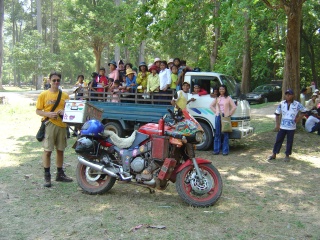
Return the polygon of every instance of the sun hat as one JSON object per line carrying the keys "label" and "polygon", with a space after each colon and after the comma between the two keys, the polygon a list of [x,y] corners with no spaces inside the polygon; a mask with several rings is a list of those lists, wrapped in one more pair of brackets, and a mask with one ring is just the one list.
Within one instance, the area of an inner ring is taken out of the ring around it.
{"label": "sun hat", "polygon": [[311,110],[311,113],[314,114],[318,114],[317,110]]}
{"label": "sun hat", "polygon": [[140,62],[139,67],[139,71],[141,71],[141,67],[140,69],[141,66],[145,66],[147,70],[148,68],[148,67],[146,63],[144,62]]}
{"label": "sun hat", "polygon": [[317,98],[318,94],[314,92],[312,95],[312,96],[316,96]]}
{"label": "sun hat", "polygon": [[114,65],[116,68],[117,66],[117,65],[115,61],[113,60],[109,62],[108,65],[109,67],[111,64]]}
{"label": "sun hat", "polygon": [[149,68],[150,73],[151,72],[153,71],[151,70],[156,70],[158,73],[158,69],[157,66],[153,65]]}
{"label": "sun hat", "polygon": [[162,60],[159,58],[155,58],[154,61],[155,62],[153,63],[158,62]]}
{"label": "sun hat", "polygon": [[286,90],[285,94],[294,95],[294,93],[292,89],[287,89],[289,90]]}
{"label": "sun hat", "polygon": [[126,76],[128,76],[130,74],[135,74],[135,72],[130,68],[129,67],[126,71]]}
{"label": "sun hat", "polygon": [[174,61],[174,59],[172,57],[170,60],[169,58],[168,64],[171,63],[175,62]]}

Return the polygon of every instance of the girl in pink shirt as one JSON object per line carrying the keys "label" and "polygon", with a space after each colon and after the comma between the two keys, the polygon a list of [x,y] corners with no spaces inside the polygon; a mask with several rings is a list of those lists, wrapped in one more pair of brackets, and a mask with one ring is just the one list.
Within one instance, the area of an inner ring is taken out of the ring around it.
{"label": "girl in pink shirt", "polygon": [[216,116],[215,121],[215,128],[214,145],[214,149],[213,153],[214,155],[218,155],[220,151],[221,147],[221,138],[223,135],[222,151],[222,153],[224,156],[228,155],[229,151],[229,133],[221,133],[221,117],[222,115],[226,117],[230,116],[235,112],[236,108],[236,106],[234,102],[230,96],[229,96],[226,85],[221,85],[219,88],[219,96],[213,100],[213,101],[210,106],[210,109],[214,112]]}

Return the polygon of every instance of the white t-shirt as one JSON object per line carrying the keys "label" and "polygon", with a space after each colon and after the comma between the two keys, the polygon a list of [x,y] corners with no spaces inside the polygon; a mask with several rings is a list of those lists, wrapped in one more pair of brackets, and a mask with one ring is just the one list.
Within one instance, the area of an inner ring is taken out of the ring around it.
{"label": "white t-shirt", "polygon": [[311,132],[313,127],[319,122],[320,122],[320,120],[317,118],[311,115],[312,116],[309,116],[305,124],[305,128],[307,132]]}
{"label": "white t-shirt", "polygon": [[295,130],[296,128],[295,118],[299,112],[305,112],[307,111],[305,107],[302,104],[294,100],[289,106],[286,100],[283,100],[278,106],[275,112],[276,116],[277,115],[281,114],[282,115],[281,119],[280,128],[286,130]]}
{"label": "white t-shirt", "polygon": [[163,90],[166,86],[171,84],[171,72],[170,70],[166,68],[167,69],[162,70],[159,72],[160,86],[160,90]]}

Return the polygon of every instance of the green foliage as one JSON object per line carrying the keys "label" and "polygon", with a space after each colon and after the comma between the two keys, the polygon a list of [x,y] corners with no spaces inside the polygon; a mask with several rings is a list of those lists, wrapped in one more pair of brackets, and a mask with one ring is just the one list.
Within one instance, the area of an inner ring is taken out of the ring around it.
{"label": "green foliage", "polygon": [[14,67],[20,70],[26,78],[32,75],[47,75],[50,70],[54,69],[58,70],[60,63],[57,56],[53,54],[50,54],[50,49],[43,44],[40,34],[36,31],[32,31],[29,35],[25,35],[23,39],[14,46],[13,51],[13,56],[15,60],[14,63]]}
{"label": "green foliage", "polygon": [[[117,7],[115,1],[93,0],[67,0],[55,1],[43,0],[43,34],[37,40],[33,32],[36,27],[36,18],[35,0],[29,6],[23,1],[14,0],[5,2],[6,11],[5,44],[4,79],[9,80],[12,72],[18,72],[23,80],[35,74],[57,68],[61,70],[66,78],[73,79],[80,73],[88,75],[94,70],[96,60],[101,56],[102,65],[114,58],[115,45],[121,46],[121,58],[127,62],[138,63],[139,47],[142,41],[146,41],[145,59],[148,64],[156,57],[167,60],[176,57],[187,60],[188,65],[194,67],[200,67],[203,71],[210,70],[210,59],[214,46],[215,41],[214,32],[217,27],[221,29],[217,60],[213,70],[235,76],[239,81],[242,77],[245,14],[248,14],[250,21],[249,28],[252,64],[251,69],[251,88],[274,79],[282,79],[284,67],[286,34],[286,16],[283,9],[275,10],[270,9],[261,1],[256,0],[226,1],[217,1],[220,5],[218,17],[214,17],[215,1],[209,0],[196,1],[188,0],[175,1],[171,0],[130,0],[120,1]],[[311,46],[315,54],[320,51],[319,16],[320,7],[316,0],[305,1],[303,8],[303,29],[307,38],[301,38],[301,85],[307,86],[318,74],[320,69],[319,60],[320,56],[316,54],[312,57]],[[16,42],[11,38],[16,35]],[[15,69],[20,68],[21,73]],[[41,47],[37,50],[36,45]],[[51,15],[51,6],[53,11]]]}

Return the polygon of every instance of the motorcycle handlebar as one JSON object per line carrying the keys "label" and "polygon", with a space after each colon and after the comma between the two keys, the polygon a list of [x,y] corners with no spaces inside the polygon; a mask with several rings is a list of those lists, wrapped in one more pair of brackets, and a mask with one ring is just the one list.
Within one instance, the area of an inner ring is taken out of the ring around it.
{"label": "motorcycle handlebar", "polygon": [[171,132],[166,131],[165,130],[164,135],[172,137],[179,139],[182,139],[184,136],[180,134],[173,133]]}

